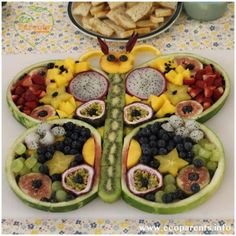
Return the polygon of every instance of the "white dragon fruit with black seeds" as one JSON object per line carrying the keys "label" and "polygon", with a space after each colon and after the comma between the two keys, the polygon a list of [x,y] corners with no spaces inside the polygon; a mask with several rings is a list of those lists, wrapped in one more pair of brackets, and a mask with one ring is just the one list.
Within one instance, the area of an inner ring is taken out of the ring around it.
{"label": "white dragon fruit with black seeds", "polygon": [[39,124],[39,126],[37,127],[37,131],[36,131],[39,135],[43,136],[50,130],[52,125],[47,123],[43,123]]}
{"label": "white dragon fruit with black seeds", "polygon": [[64,128],[60,126],[57,126],[53,128],[52,127],[51,131],[54,136],[59,137],[60,137],[66,134],[66,132]]}
{"label": "white dragon fruit with black seeds", "polygon": [[74,78],[70,81],[69,88],[70,93],[78,100],[83,102],[90,101],[90,100],[103,98],[107,93],[108,89],[108,82],[104,75],[101,74],[95,71],[85,71],[87,72],[82,72],[80,73]]}
{"label": "white dragon fruit with black seeds", "polygon": [[187,130],[185,127],[180,127],[175,130],[175,134],[180,136],[183,137],[187,137],[189,134],[188,128]]}
{"label": "white dragon fruit with black seeds", "polygon": [[33,150],[35,150],[39,148],[39,143],[35,141],[31,140],[33,141],[28,141],[26,144],[27,148]]}
{"label": "white dragon fruit with black seeds", "polygon": [[190,132],[194,130],[198,130],[200,127],[198,123],[194,120],[188,120],[185,122],[185,126],[189,131]]}
{"label": "white dragon fruit with black seeds", "polygon": [[149,95],[154,95],[158,96],[162,94],[165,91],[166,87],[166,80],[162,73],[157,70],[153,68],[147,67],[142,67],[144,68],[140,68],[136,69],[129,73],[126,79],[126,89],[128,93],[141,99],[148,99]]}
{"label": "white dragon fruit with black seeds", "polygon": [[168,122],[163,124],[162,123],[161,127],[168,132],[173,132],[174,130],[174,129],[170,123]]}
{"label": "white dragon fruit with black seeds", "polygon": [[202,139],[204,138],[204,134],[203,131],[199,130],[195,130],[191,132],[189,136],[190,136],[190,137],[193,141],[198,142]]}
{"label": "white dragon fruit with black seeds", "polygon": [[184,121],[181,117],[174,115],[173,115],[169,118],[169,122],[173,128],[174,127],[176,129],[183,126],[184,125]]}
{"label": "white dragon fruit with black seeds", "polygon": [[28,147],[28,145],[27,144],[31,142],[39,142],[40,137],[39,134],[35,133],[30,133],[32,134],[28,134],[25,138],[25,142]]}
{"label": "white dragon fruit with black seeds", "polygon": [[47,131],[44,137],[39,140],[39,142],[43,145],[50,145],[54,143],[55,141],[55,137],[52,133],[51,131]]}

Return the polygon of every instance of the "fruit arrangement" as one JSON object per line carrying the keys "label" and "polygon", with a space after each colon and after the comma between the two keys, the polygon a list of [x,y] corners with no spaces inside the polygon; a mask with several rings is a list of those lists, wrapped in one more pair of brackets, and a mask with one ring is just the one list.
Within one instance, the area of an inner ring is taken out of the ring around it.
{"label": "fruit arrangement", "polygon": [[28,130],[28,131],[16,140],[15,144],[9,154],[6,164],[6,173],[11,187],[20,198],[29,205],[42,210],[53,211],[69,211],[81,207],[93,199],[97,196],[100,168],[101,146],[101,141],[100,136],[94,128],[84,122],[80,121],[62,119],[55,121],[41,124]]}
{"label": "fruit arrangement", "polygon": [[[26,127],[37,126],[29,130],[17,140],[7,160],[7,175],[11,186],[18,196],[30,205],[43,210],[56,211],[67,211],[82,206],[97,195],[104,201],[111,203],[119,199],[123,193],[124,199],[132,205],[145,211],[160,213],[177,213],[193,207],[204,201],[219,186],[224,170],[224,154],[219,139],[208,129],[194,120],[205,121],[215,114],[223,105],[229,93],[229,79],[223,69],[216,63],[204,58],[190,54],[170,54],[158,57],[134,69],[134,62],[138,51],[153,50],[158,54],[157,50],[147,45],[134,46],[138,36],[133,34],[126,46],[126,52],[111,52],[105,41],[98,39],[102,51],[90,52],[81,56],[79,62],[71,59],[43,62],[28,68],[16,76],[8,88],[7,101],[15,117]],[[90,65],[89,58],[95,55],[99,56],[101,71]],[[134,128],[143,123],[142,127]]]}
{"label": "fruit arrangement", "polygon": [[203,125],[193,120],[185,120],[175,115],[167,119],[161,119],[147,123],[133,130],[129,135],[125,137],[123,150],[122,173],[122,185],[123,197],[126,202],[137,208],[148,212],[166,214],[178,213],[195,207],[203,202],[215,191],[222,179],[224,171],[224,154],[222,145],[215,134]]}

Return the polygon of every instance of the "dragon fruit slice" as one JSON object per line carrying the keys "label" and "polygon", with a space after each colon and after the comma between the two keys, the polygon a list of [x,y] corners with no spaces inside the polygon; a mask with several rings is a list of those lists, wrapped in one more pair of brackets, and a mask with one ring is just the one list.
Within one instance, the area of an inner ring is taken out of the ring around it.
{"label": "dragon fruit slice", "polygon": [[108,82],[106,78],[101,74],[95,71],[90,71],[82,72],[78,74],[75,78],[72,79],[69,85],[69,90],[72,95],[78,100],[84,102],[95,99],[99,99],[103,97],[107,94],[108,88]]}
{"label": "dragon fruit slice", "polygon": [[126,89],[128,93],[141,99],[148,99],[149,95],[154,95],[158,96],[164,92],[166,88],[166,80],[162,73],[155,69],[150,67],[142,67],[144,68],[140,68],[136,69],[129,73],[126,79]]}

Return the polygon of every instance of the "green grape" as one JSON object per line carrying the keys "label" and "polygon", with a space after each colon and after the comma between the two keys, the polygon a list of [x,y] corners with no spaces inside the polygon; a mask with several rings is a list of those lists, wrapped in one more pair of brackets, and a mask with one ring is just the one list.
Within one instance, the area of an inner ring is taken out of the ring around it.
{"label": "green grape", "polygon": [[31,169],[36,165],[37,161],[36,157],[32,156],[28,158],[27,158],[25,162],[26,167],[30,169]]}
{"label": "green grape", "polygon": [[26,167],[26,166],[25,164],[19,173],[21,176],[25,175],[31,172],[31,170],[30,169]]}
{"label": "green grape", "polygon": [[155,194],[155,202],[157,202],[162,203],[163,201],[162,200],[162,196],[163,196],[165,192],[163,191],[157,191]]}
{"label": "green grape", "polygon": [[198,155],[199,151],[201,147],[199,144],[196,144],[194,145],[192,150],[195,155]]}
{"label": "green grape", "polygon": [[176,190],[176,186],[173,184],[169,184],[165,186],[164,191],[166,193],[175,192]]}
{"label": "green grape", "polygon": [[63,188],[62,185],[61,181],[54,181],[52,184],[52,191],[55,192],[58,190],[61,190]]}
{"label": "green grape", "polygon": [[208,170],[210,170],[215,171],[217,168],[217,162],[209,161],[206,166]]}
{"label": "green grape", "polygon": [[15,152],[17,155],[21,155],[25,153],[26,151],[26,147],[23,143],[19,143],[21,144],[18,144],[15,150]]}
{"label": "green grape", "polygon": [[209,159],[211,155],[211,152],[206,150],[202,148],[201,148],[199,152],[199,156],[204,158],[205,159]]}
{"label": "green grape", "polygon": [[211,151],[215,149],[215,145],[211,143],[207,143],[209,144],[205,144],[204,148],[207,150]]}
{"label": "green grape", "polygon": [[220,160],[220,156],[221,156],[219,151],[216,149],[212,151],[212,154],[210,160],[216,162],[218,162]]}
{"label": "green grape", "polygon": [[25,160],[24,158],[20,157],[21,158],[14,159],[11,164],[11,169],[13,173],[17,174],[23,169]]}
{"label": "green grape", "polygon": [[205,148],[205,145],[209,143],[210,142],[206,139],[202,139],[197,143],[200,144],[201,147]]}
{"label": "green grape", "polygon": [[168,174],[164,176],[164,185],[173,184],[175,184],[175,177],[170,174]]}
{"label": "green grape", "polygon": [[36,173],[40,173],[39,168],[41,165],[40,163],[37,163],[33,166],[32,171],[32,172]]}
{"label": "green grape", "polygon": [[60,202],[65,201],[67,197],[67,193],[63,190],[57,190],[56,193],[56,199]]}

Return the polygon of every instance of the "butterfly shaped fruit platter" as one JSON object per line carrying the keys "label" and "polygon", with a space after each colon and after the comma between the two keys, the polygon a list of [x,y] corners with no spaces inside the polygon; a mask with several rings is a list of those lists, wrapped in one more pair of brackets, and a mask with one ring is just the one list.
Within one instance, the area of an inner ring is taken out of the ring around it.
{"label": "butterfly shaped fruit platter", "polygon": [[[41,210],[57,212],[71,211],[81,207],[98,197],[111,204],[121,198],[129,204],[143,211],[159,214],[173,214],[192,209],[207,200],[221,184],[225,167],[224,151],[220,139],[202,123],[215,115],[223,106],[229,94],[230,87],[228,75],[219,64],[201,56],[189,53],[180,53],[160,54],[159,50],[150,45],[136,45],[137,35],[133,34],[127,43],[124,51],[110,51],[106,42],[98,37],[101,50],[88,52],[77,59],[68,58],[41,62],[30,66],[17,74],[8,87],[7,102],[13,115],[27,130],[14,143],[6,159],[6,173],[9,184],[17,196],[28,205]],[[138,57],[147,51],[155,54],[155,58],[140,64],[135,63]],[[92,65],[90,58],[97,57],[99,62],[97,66]]]}

